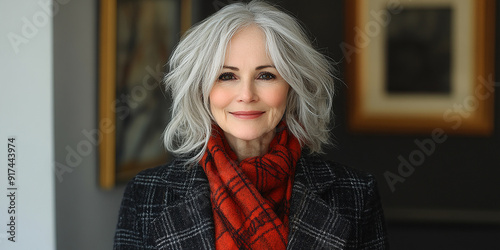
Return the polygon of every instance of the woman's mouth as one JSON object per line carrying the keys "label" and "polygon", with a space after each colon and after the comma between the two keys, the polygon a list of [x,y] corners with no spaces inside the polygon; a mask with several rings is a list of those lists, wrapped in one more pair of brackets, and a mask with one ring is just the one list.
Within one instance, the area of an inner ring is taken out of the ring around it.
{"label": "woman's mouth", "polygon": [[265,113],[264,111],[237,111],[235,112],[228,112],[232,115],[237,118],[242,119],[255,119],[259,117]]}

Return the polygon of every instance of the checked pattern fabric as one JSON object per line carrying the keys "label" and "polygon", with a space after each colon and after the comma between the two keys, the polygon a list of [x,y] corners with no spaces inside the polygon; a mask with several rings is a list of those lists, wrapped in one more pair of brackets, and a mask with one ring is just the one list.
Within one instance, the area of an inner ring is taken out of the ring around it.
{"label": "checked pattern fabric", "polygon": [[[317,156],[302,152],[301,157],[297,162],[290,205],[288,241],[287,248],[291,250],[313,249],[380,250],[387,249],[388,245],[383,213],[374,176],[334,162],[324,160]],[[200,250],[215,250],[215,230],[209,183],[206,174],[201,166],[188,167],[187,158],[177,157],[167,164],[142,171],[127,185],[120,209],[114,243],[114,250],[195,249]]]}
{"label": "checked pattern fabric", "polygon": [[209,139],[207,151],[200,162],[209,180],[210,192],[215,228],[215,249],[286,249],[288,240],[290,199],[292,193],[293,177],[295,173],[295,169],[301,150],[299,142],[287,129],[285,123],[281,122],[278,126],[276,136],[271,142],[268,153],[261,157],[248,158],[238,163],[236,154],[232,151],[224,137],[223,132],[218,126],[213,126],[211,139]]}

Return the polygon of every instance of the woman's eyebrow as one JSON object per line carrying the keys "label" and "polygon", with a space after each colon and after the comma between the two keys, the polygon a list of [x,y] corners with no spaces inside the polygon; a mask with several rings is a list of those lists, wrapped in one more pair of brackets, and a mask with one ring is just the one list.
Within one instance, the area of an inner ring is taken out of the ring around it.
{"label": "woman's eyebrow", "polygon": [[264,65],[256,67],[256,70],[261,70],[262,69],[272,67],[270,68],[275,68],[275,66],[273,65]]}
{"label": "woman's eyebrow", "polygon": [[226,68],[234,71],[238,71],[240,70],[236,67],[224,65],[223,68]]}

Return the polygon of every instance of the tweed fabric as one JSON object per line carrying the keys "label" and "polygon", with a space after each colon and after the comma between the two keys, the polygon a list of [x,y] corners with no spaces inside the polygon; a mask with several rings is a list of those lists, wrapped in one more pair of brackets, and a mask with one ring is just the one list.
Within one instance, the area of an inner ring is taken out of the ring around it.
{"label": "tweed fabric", "polygon": [[292,184],[296,163],[301,153],[299,141],[288,131],[283,121],[277,128],[277,132],[270,144],[268,153],[262,156],[245,159],[238,163],[237,155],[232,151],[224,136],[223,132],[218,126],[214,125],[213,132],[208,144],[208,149],[200,162],[208,178],[211,191],[211,198],[215,227],[216,249],[286,249],[288,230],[289,203],[291,198]]}
{"label": "tweed fabric", "polygon": [[[316,156],[311,156],[303,153],[297,164],[290,204],[289,232],[287,249],[388,249],[388,245],[384,220],[375,180],[372,176],[351,168],[333,162],[325,161]],[[119,215],[114,241],[114,249],[215,249],[215,235],[208,180],[201,166],[186,168],[184,159],[176,159],[169,164],[141,172],[129,183],[125,191]]]}

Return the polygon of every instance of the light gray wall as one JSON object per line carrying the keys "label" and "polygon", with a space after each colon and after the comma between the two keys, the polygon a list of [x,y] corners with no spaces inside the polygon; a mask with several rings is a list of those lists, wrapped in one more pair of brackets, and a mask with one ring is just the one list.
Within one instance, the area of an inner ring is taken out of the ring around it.
{"label": "light gray wall", "polygon": [[[96,130],[97,118],[97,67],[98,1],[59,0],[59,10],[54,16],[54,78],[55,149],[56,171],[60,175],[56,180],[56,207],[57,249],[64,250],[112,249],[113,238],[119,206],[122,197],[123,187],[116,188],[110,191],[101,190],[98,185],[98,167],[97,148],[93,146],[89,149],[83,147],[93,142],[81,132]],[[73,149],[81,160],[70,154]],[[63,172],[65,166],[73,172]]]}
{"label": "light gray wall", "polygon": [[0,185],[0,249],[7,250],[35,249],[52,250],[55,246],[54,207],[54,187],[52,167],[54,158],[53,141],[52,64],[52,22],[50,10],[46,11],[40,8],[36,0],[27,1],[4,1],[0,2],[0,75]]}

